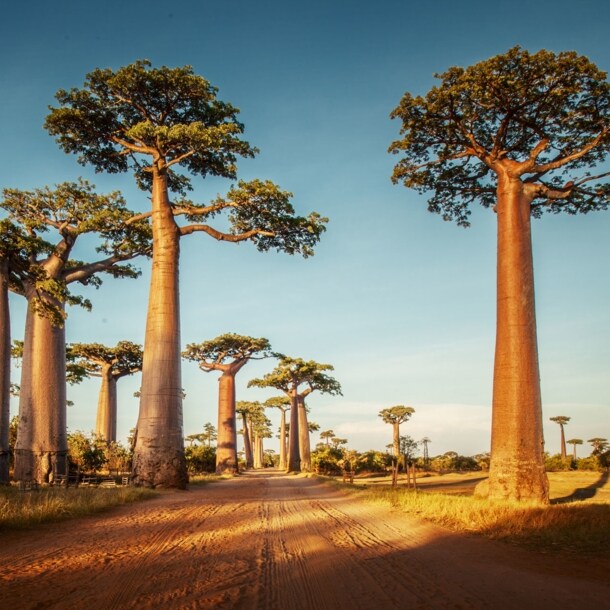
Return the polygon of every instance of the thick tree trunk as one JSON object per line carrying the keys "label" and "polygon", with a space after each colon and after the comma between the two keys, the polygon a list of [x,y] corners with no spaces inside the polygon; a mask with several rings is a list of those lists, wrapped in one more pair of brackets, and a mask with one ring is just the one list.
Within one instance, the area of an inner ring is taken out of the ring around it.
{"label": "thick tree trunk", "polygon": [[8,293],[9,277],[8,261],[0,258],[0,360],[2,371],[0,375],[0,398],[1,402],[0,419],[0,484],[6,484],[10,483],[9,474],[10,451],[9,442],[10,412],[10,384],[11,350],[10,318]]}
{"label": "thick tree trunk", "polygon": [[395,421],[392,425],[393,431],[393,454],[396,460],[398,466],[398,459],[400,455],[400,438],[399,423]]}
{"label": "thick tree trunk", "polygon": [[135,484],[150,487],[185,488],[188,481],[184,452],[180,347],[179,276],[179,230],[174,220],[168,196],[166,175],[155,168],[153,177],[152,206],[153,258],[144,349],[140,406],[133,460],[132,480]]}
{"label": "thick tree trunk", "polygon": [[298,400],[296,390],[293,390],[290,395],[291,400],[290,417],[289,440],[288,471],[291,472],[301,472],[301,463],[299,447],[299,431]]}
{"label": "thick tree trunk", "polygon": [[310,444],[308,423],[304,397],[299,395],[297,399],[298,401],[299,438],[299,450],[301,461],[301,471],[307,472],[311,471],[311,467]]}
{"label": "thick tree trunk", "polygon": [[101,372],[102,383],[99,395],[96,422],[96,434],[100,437],[109,442],[116,442],[117,410],[117,379],[112,372],[112,365],[103,365]]}
{"label": "thick tree trunk", "polygon": [[254,469],[262,469],[261,453],[260,448],[261,443],[261,439],[259,435],[255,433],[253,437],[253,465]]}
{"label": "thick tree trunk", "polygon": [[15,451],[15,466],[14,479],[19,480],[32,480],[42,483],[51,483],[57,474],[63,475],[67,472],[66,392],[65,328],[53,326],[49,319],[42,317],[35,312],[28,294],[28,303],[25,332],[19,407],[19,421]]}
{"label": "thick tree trunk", "polygon": [[565,460],[567,456],[566,447],[565,437],[564,426],[560,424],[561,436],[561,457],[564,461]]}
{"label": "thick tree trunk", "polygon": [[230,372],[226,372],[219,379],[218,427],[218,432],[216,456],[216,474],[235,474],[238,472],[237,449],[236,421],[235,408],[235,381],[234,374]]}
{"label": "thick tree trunk", "polygon": [[248,426],[247,417],[246,412],[242,413],[242,418],[244,446],[244,453],[246,465],[246,468],[249,469],[253,468],[253,458],[251,441]]}
{"label": "thick tree trunk", "polygon": [[286,434],[286,413],[284,409],[281,409],[280,433],[279,454],[279,459],[278,468],[281,470],[285,470],[287,467],[287,457]]}
{"label": "thick tree trunk", "polygon": [[548,481],[544,467],[542,414],[536,332],[533,266],[530,220],[530,200],[525,196],[521,181],[501,176],[498,189],[497,217],[498,229],[497,292],[497,326],[494,374],[492,421],[491,458],[488,488],[482,486],[476,492],[492,499],[505,499],[548,503]]}

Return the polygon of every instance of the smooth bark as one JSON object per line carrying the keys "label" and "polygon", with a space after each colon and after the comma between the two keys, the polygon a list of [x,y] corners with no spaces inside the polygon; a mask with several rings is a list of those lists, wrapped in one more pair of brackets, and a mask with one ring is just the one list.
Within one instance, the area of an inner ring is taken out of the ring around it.
{"label": "smooth bark", "polygon": [[113,373],[111,364],[103,364],[101,367],[101,377],[102,381],[99,395],[96,422],[96,434],[103,439],[109,442],[116,442],[117,414],[117,378]]}
{"label": "smooth bark", "polygon": [[299,394],[297,398],[298,402],[299,440],[299,447],[301,471],[307,472],[311,471],[310,443],[308,423],[304,397],[303,394]]}
{"label": "smooth bark", "polygon": [[132,480],[134,484],[149,487],[162,487],[185,488],[188,481],[183,441],[182,386],[181,382],[179,296],[179,230],[174,220],[167,192],[166,174],[154,165],[152,196],[153,257],[144,349],[140,406],[133,460]]}
{"label": "smooth bark", "polygon": [[542,415],[535,314],[533,263],[531,240],[531,198],[527,196],[524,186],[519,179],[500,174],[496,209],[498,231],[496,347],[494,369],[492,426],[490,473],[487,490],[483,487],[477,491],[493,499],[527,500],[548,503],[548,480],[544,468]]}
{"label": "smooth bark", "polygon": [[[24,341],[21,383],[19,402],[19,421],[15,451],[15,462],[14,479],[19,480],[32,480],[41,483],[51,483],[56,475],[67,474],[66,389],[65,332],[63,327],[54,326],[49,319],[36,313],[32,304],[32,294],[28,294],[28,303]],[[61,307],[61,303],[55,303],[56,307]]]}
{"label": "smooth bark", "polygon": [[253,468],[253,460],[252,447],[247,418],[247,415],[244,411],[242,414],[242,428],[244,444],[244,455],[247,469]]}
{"label": "smooth bark", "polygon": [[9,289],[9,270],[8,261],[2,257],[0,261],[0,361],[2,368],[0,376],[0,398],[1,402],[0,419],[0,484],[6,484],[10,483],[9,474],[10,451],[9,440],[10,414],[10,381],[11,347],[10,317],[8,293]]}
{"label": "smooth bark", "polygon": [[218,427],[218,432],[216,456],[216,474],[236,474],[238,470],[235,399],[235,373],[229,369],[222,374],[219,379]]}
{"label": "smooth bark", "polygon": [[287,467],[287,450],[286,427],[286,411],[281,407],[280,433],[279,454],[279,461],[278,466],[280,470],[285,470]]}
{"label": "smooth bark", "polygon": [[253,464],[254,469],[263,469],[262,452],[262,439],[259,435],[255,433],[254,435],[253,448],[253,459],[254,463]]}
{"label": "smooth bark", "polygon": [[291,472],[301,472],[301,462],[299,446],[299,419],[298,410],[299,406],[298,401],[298,395],[295,389],[289,393],[291,400],[290,417],[289,440],[288,471]]}

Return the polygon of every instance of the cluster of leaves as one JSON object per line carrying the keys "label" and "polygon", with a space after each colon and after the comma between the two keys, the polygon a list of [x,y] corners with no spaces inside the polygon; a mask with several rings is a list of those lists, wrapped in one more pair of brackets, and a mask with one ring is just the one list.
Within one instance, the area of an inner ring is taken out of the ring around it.
{"label": "cluster of leaves", "polygon": [[[546,209],[573,213],[608,208],[610,188],[598,180],[606,175],[594,176],[588,170],[602,162],[610,148],[610,88],[605,74],[587,59],[572,52],[555,54],[545,50],[532,54],[515,46],[507,52],[466,68],[454,67],[436,77],[442,81],[423,97],[406,93],[391,116],[402,121],[401,134],[405,137],[391,144],[389,151],[402,157],[394,168],[393,181],[430,195],[428,209],[464,226],[469,224],[470,204],[477,201],[487,208],[495,204],[498,163],[507,160],[521,164],[519,173],[528,183],[541,185],[537,195],[546,200],[550,189],[564,192]],[[549,202],[532,206],[532,214],[539,215]],[[575,173],[568,184],[565,175]]]}

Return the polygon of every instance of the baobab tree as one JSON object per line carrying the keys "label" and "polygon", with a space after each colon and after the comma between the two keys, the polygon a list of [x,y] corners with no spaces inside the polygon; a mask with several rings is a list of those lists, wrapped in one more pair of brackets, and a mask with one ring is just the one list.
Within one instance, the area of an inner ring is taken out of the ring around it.
{"label": "baobab tree", "polygon": [[568,445],[569,444],[573,445],[573,458],[576,462],[577,457],[576,452],[577,445],[581,445],[583,444],[583,440],[582,439],[578,439],[574,438],[576,439],[570,439],[566,441]]}
{"label": "baobab tree", "polygon": [[425,437],[421,439],[420,443],[422,444],[423,448],[423,456],[424,466],[428,466],[430,461],[428,445],[433,441],[427,437]]}
{"label": "baobab tree", "polygon": [[607,209],[610,191],[604,171],[593,171],[606,157],[610,140],[610,88],[605,74],[585,58],[573,52],[554,53],[544,50],[532,54],[515,46],[506,53],[466,68],[453,67],[438,77],[441,82],[423,97],[406,93],[391,116],[402,121],[401,133],[404,137],[390,145],[390,152],[402,155],[393,172],[393,181],[429,195],[428,210],[468,227],[471,203],[477,202],[495,211],[497,220],[497,320],[493,391],[490,481],[476,492],[490,498],[548,502],[548,480],[544,469],[542,416],[536,329],[530,217],[539,217],[544,210],[572,214]]}
{"label": "baobab tree", "polygon": [[323,431],[320,434],[320,439],[326,442],[326,446],[329,446],[330,441],[335,435],[334,431],[331,429]]}
{"label": "baobab tree", "polygon": [[[194,175],[236,179],[236,157],[253,157],[257,151],[241,138],[244,126],[237,121],[238,109],[217,99],[217,89],[202,77],[194,74],[190,66],[152,68],[148,61],[137,61],[117,70],[97,69],[89,73],[82,89],[60,90],[56,95],[60,107],[52,108],[44,126],[65,151],[79,155],[79,162],[93,165],[97,171],[124,172],[133,169],[139,187],[150,191],[153,240],[153,259],[146,328],[140,404],[132,477],[136,485],[185,488],[187,476],[183,450],[178,269],[180,237],[196,232],[205,233],[219,241],[231,242],[252,241],[259,251],[275,250],[309,257],[325,228],[326,219],[313,212],[306,217],[296,216],[290,201],[292,194],[282,190],[270,181],[241,181],[230,189],[226,197],[218,197],[208,204],[198,205],[186,200],[183,195],[191,188],[190,178],[176,169],[180,167]],[[210,221],[223,212],[228,214],[228,231],[213,227]],[[181,217],[191,224],[181,225],[176,220]],[[172,201],[169,193],[178,193],[178,198]]]}
{"label": "baobab tree", "polygon": [[242,431],[244,446],[244,454],[247,470],[254,467],[252,444],[252,441],[250,433],[250,417],[263,409],[262,403],[255,401],[236,401],[236,413],[242,416]]}
{"label": "baobab tree", "polygon": [[204,372],[217,371],[222,372],[219,383],[218,422],[218,434],[216,454],[216,474],[222,474],[238,473],[235,386],[235,376],[248,361],[254,359],[260,359],[272,356],[271,347],[268,340],[264,338],[255,338],[236,334],[228,333],[198,344],[188,344],[182,355],[187,360],[197,362]]}
{"label": "baobab tree", "polygon": [[0,224],[0,364],[2,370],[0,377],[0,484],[6,484],[10,483],[9,474],[10,450],[10,398],[14,391],[10,376],[12,351],[10,325],[9,290],[18,291],[24,278],[36,271],[30,269],[29,259],[44,250],[49,251],[50,245],[38,239],[32,238],[21,228],[7,219],[1,219]]}
{"label": "baobab tree", "polygon": [[394,458],[398,461],[400,454],[400,425],[408,420],[415,411],[414,407],[399,405],[397,405],[392,407],[383,409],[378,414],[385,423],[392,425],[393,435],[392,449]]}
{"label": "baobab tree", "polygon": [[609,444],[607,438],[595,437],[586,441],[591,444],[593,448],[592,455],[599,456],[608,449]]}
{"label": "baobab tree", "polygon": [[287,467],[287,445],[286,422],[286,413],[290,408],[290,400],[288,396],[284,395],[267,399],[264,403],[265,408],[276,408],[281,412],[279,431],[279,457],[278,468],[284,471]]}
{"label": "baobab tree", "polygon": [[558,424],[560,427],[561,434],[560,435],[560,447],[561,457],[564,461],[567,455],[566,450],[566,445],[564,427],[570,420],[572,418],[565,416],[556,416],[548,418],[552,421]]}
{"label": "baobab tree", "polygon": [[[120,193],[101,195],[95,193],[92,185],[82,180],[77,183],[63,183],[52,189],[47,187],[30,191],[5,189],[0,206],[8,212],[8,218],[34,238],[51,232],[57,236],[51,250],[45,248],[29,256],[29,273],[22,276],[12,289],[26,298],[27,307],[19,401],[19,424],[15,453],[14,477],[18,480],[35,480],[41,483],[50,482],[55,474],[64,474],[66,470],[67,441],[66,436],[66,360],[64,319],[66,304],[92,307],[89,301],[68,291],[70,284],[101,285],[100,273],[107,273],[116,278],[138,276],[140,272],[124,262],[150,250],[150,236],[148,223],[128,210]],[[89,263],[69,259],[74,247],[81,235],[98,236],[97,256],[105,256]]]}
{"label": "baobab tree", "polygon": [[262,378],[250,380],[248,387],[273,387],[282,391],[290,398],[291,404],[290,414],[288,472],[310,471],[311,466],[309,451],[309,434],[304,400],[311,392],[316,391],[332,395],[341,395],[341,386],[336,380],[324,372],[335,370],[331,365],[282,356],[276,368]]}
{"label": "baobab tree", "polygon": [[98,437],[108,442],[116,442],[117,412],[117,383],[119,379],[141,371],[143,354],[141,345],[128,341],[119,341],[115,347],[110,347],[97,343],[71,343],[68,348],[73,364],[82,368],[85,376],[102,378],[98,401],[95,432]]}

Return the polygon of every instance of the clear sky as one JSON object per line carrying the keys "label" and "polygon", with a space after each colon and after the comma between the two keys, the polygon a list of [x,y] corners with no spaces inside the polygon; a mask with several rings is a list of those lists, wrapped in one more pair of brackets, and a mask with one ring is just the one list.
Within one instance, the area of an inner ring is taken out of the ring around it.
{"label": "clear sky", "polygon": [[[240,177],[270,179],[294,193],[294,205],[301,214],[315,210],[331,219],[314,257],[306,260],[275,253],[259,254],[251,244],[228,245],[196,233],[181,241],[182,343],[199,342],[227,332],[267,337],[278,352],[332,364],[343,387],[343,397],[310,396],[311,419],[347,440],[357,450],[382,449],[391,441],[391,429],[376,416],[380,409],[402,403],[416,408],[414,416],[400,431],[418,440],[428,435],[431,455],[451,450],[470,455],[489,450],[491,387],[495,324],[495,217],[490,210],[474,210],[471,229],[462,229],[427,212],[425,198],[389,182],[395,158],[385,152],[400,128],[388,116],[405,91],[423,95],[434,83],[433,74],[454,65],[466,66],[520,45],[529,50],[576,50],[607,71],[610,67],[610,5],[604,0],[535,0],[492,3],[478,0],[422,2],[406,0],[309,0],[141,1],[38,0],[4,4],[0,29],[0,187],[28,189],[86,177],[101,191],[121,190],[134,210],[147,210],[147,196],[135,188],[132,175],[97,175],[61,150],[41,126],[57,89],[82,86],[86,73],[97,67],[115,68],[146,57],[156,66],[189,65],[219,88],[219,97],[240,108],[246,138],[262,152],[254,159],[240,162]],[[534,221],[533,231],[540,361],[547,451],[559,451],[559,428],[547,418],[556,415],[571,416],[566,438],[610,437],[610,232],[610,212],[577,217],[550,216]],[[143,341],[150,263],[142,259],[140,280],[106,280],[100,290],[85,290],[95,306],[92,312],[70,309],[67,325],[68,342]],[[200,432],[206,421],[216,422],[217,375],[183,364],[185,434]],[[69,390],[68,428],[89,431],[94,427],[98,382],[95,378]],[[139,376],[119,381],[119,438],[124,439],[137,420]],[[263,400],[273,393],[245,388],[248,380],[273,368],[272,360],[248,364],[238,375],[238,399]],[[195,178],[193,200],[201,204],[230,187],[227,181]],[[24,301],[12,298],[12,335],[23,337]]]}

